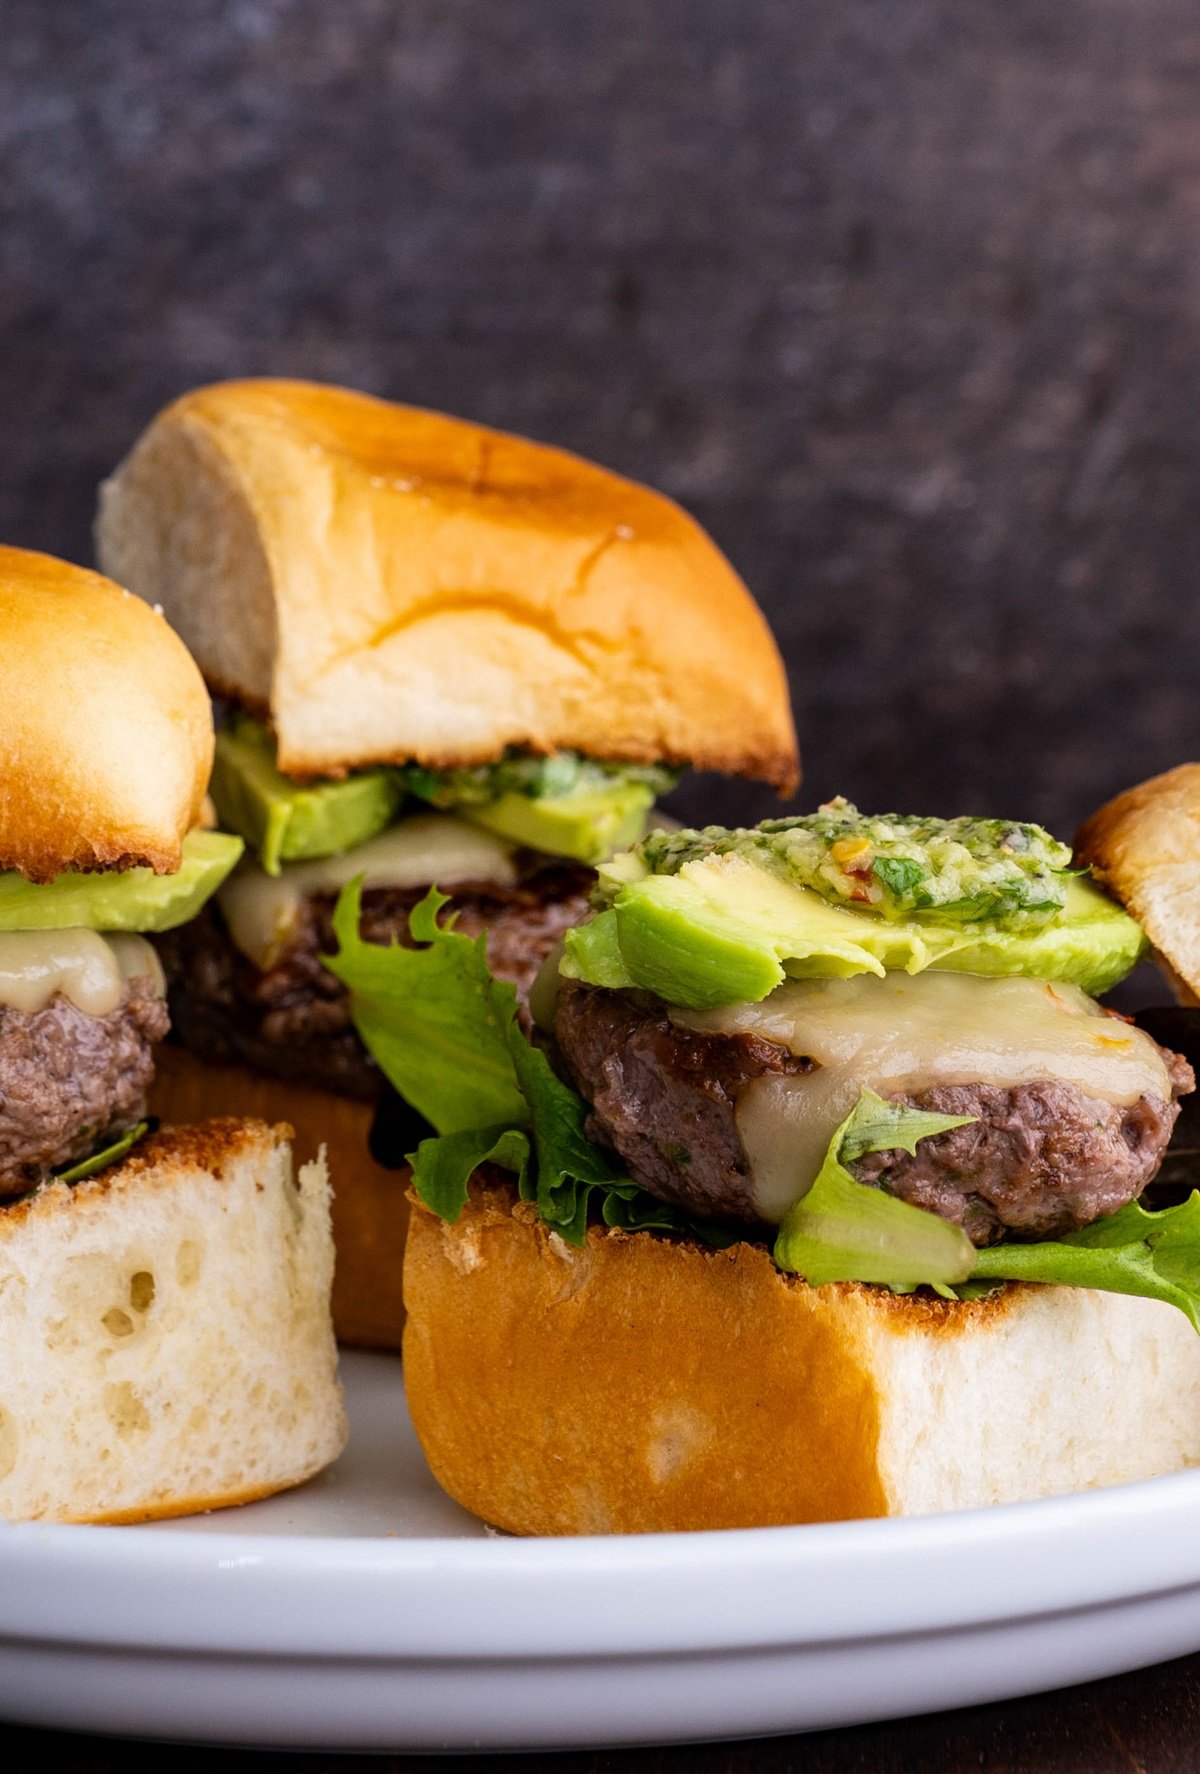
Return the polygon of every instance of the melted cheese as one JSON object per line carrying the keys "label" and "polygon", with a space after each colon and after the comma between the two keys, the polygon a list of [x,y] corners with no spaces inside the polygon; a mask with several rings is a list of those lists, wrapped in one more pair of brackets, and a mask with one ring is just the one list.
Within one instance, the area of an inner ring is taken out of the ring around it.
{"label": "melted cheese", "polygon": [[468,881],[508,886],[517,883],[516,846],[479,827],[444,814],[431,812],[406,818],[368,842],[333,857],[284,866],[278,876],[269,876],[249,857],[220,888],[217,897],[235,944],[259,967],[268,967],[292,935],[305,899],[315,894],[334,894],[361,874],[366,888],[416,888],[435,884],[443,888]]}
{"label": "melted cheese", "polygon": [[1108,1015],[1079,989],[1063,983],[930,972],[920,975],[861,976],[847,981],[788,981],[758,1004],[742,1004],[707,1012],[672,1011],[673,1020],[699,1030],[754,1034],[816,1061],[819,1069],[803,1076],[757,1078],[740,1095],[736,1118],[753,1180],[755,1203],[764,1220],[776,1223],[813,1182],[836,1126],[852,1109],[864,1084],[884,1096],[917,1092],[941,1085],[980,1083],[1007,1089],[1041,1080],[1060,1080],[1106,1102],[1128,1107],[1144,1094],[1170,1099],[1171,1086],[1159,1048],[1144,1032]]}
{"label": "melted cheese", "polygon": [[161,966],[153,946],[139,935],[104,935],[84,928],[43,931],[0,933],[0,1004],[30,1015],[44,1009],[58,993],[87,1015],[101,1017],[118,1008],[130,979],[146,978],[155,994],[162,997],[165,988]]}

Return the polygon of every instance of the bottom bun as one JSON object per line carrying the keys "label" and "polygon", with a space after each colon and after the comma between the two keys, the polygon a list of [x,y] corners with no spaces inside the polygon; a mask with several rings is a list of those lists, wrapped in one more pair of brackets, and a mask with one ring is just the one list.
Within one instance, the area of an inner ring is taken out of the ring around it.
{"label": "bottom bun", "polygon": [[333,1321],[338,1340],[346,1345],[399,1351],[403,1327],[402,1268],[409,1213],[406,1197],[410,1171],[386,1169],[373,1160],[367,1147],[373,1113],[371,1105],[302,1084],[281,1081],[243,1067],[208,1064],[173,1046],[159,1047],[149,1108],[166,1123],[184,1123],[213,1114],[251,1115],[292,1125],[298,1163],[314,1157],[324,1145],[333,1184],[332,1220],[336,1255],[332,1300]]}
{"label": "bottom bun", "polygon": [[0,1379],[0,1519],[128,1523],[228,1506],[296,1485],[328,1465],[345,1445],[346,1427],[328,1307],[332,1265],[328,1182],[323,1164],[306,1164],[295,1182],[286,1130],[253,1121],[224,1120],[152,1135],[121,1164],[70,1187],[58,1182],[0,1211],[0,1346],[8,1352]]}
{"label": "bottom bun", "polygon": [[507,1189],[475,1185],[470,1204],[453,1227],[415,1206],[406,1261],[405,1381],[413,1422],[434,1475],[451,1496],[483,1520],[515,1533],[548,1535],[693,1530],[930,1513],[1042,1497],[1151,1477],[1200,1463],[1200,1339],[1179,1310],[1160,1302],[1058,1287],[1011,1285],[983,1300],[962,1304],[846,1283],[815,1289],[777,1272],[764,1248],[743,1244],[720,1251],[655,1235],[591,1229],[582,1248],[569,1247]]}

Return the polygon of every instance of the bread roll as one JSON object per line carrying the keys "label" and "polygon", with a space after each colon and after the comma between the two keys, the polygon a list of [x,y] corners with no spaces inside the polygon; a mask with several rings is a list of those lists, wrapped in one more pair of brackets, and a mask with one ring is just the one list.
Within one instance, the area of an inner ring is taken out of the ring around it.
{"label": "bread roll", "polygon": [[73,1186],[54,1184],[0,1212],[0,1346],[7,1352],[0,1374],[0,1519],[91,1522],[138,1521],[238,1504],[302,1482],[332,1461],[344,1446],[346,1430],[328,1307],[332,1260],[325,1165],[308,1163],[294,1182],[286,1128],[226,1119],[149,1137],[121,1164]]}
{"label": "bread roll", "polygon": [[41,883],[67,868],[108,869],[145,865],[162,874],[179,869],[182,837],[199,819],[212,761],[213,735],[209,698],[199,671],[162,616],[100,575],[39,553],[0,546],[0,709],[0,865]]}
{"label": "bread roll", "polygon": [[742,582],[699,526],[669,499],[572,455],[457,419],[326,386],[290,381],[240,381],[203,388],[180,398],[157,417],[101,491],[96,547],[105,570],[166,612],[216,689],[271,717],[284,771],[325,775],[372,762],[415,760],[436,767],[490,761],[512,746],[544,752],[567,747],[605,758],[669,762],[758,777],[791,792],[799,777],[784,669],[768,628]]}
{"label": "bread roll", "polygon": [[1097,880],[1119,899],[1142,925],[1161,958],[1181,998],[1194,1004],[1200,1000],[1200,764],[1186,764],[1135,786],[1109,801],[1083,825],[1075,841],[1076,860],[1091,867]]}
{"label": "bread roll", "polygon": [[937,1512],[1042,1497],[1165,1474],[1200,1462],[1200,1339],[1181,1312],[1161,1302],[1066,1288],[1010,1285],[983,1301],[956,1303],[846,1283],[816,1289],[778,1272],[765,1249],[743,1243],[720,1251],[655,1235],[591,1229],[582,1249],[567,1246],[508,1188],[480,1185],[454,1227],[415,1206],[406,1256],[405,1382],[413,1421],[434,1475],[453,1498],[489,1523],[518,1534],[622,1533],[740,1527]]}
{"label": "bread roll", "polygon": [[185,1123],[221,1112],[287,1122],[293,1127],[296,1162],[301,1165],[325,1149],[333,1182],[331,1215],[336,1255],[332,1293],[332,1316],[338,1341],[345,1345],[399,1351],[404,1320],[402,1281],[404,1243],[409,1217],[407,1194],[410,1170],[384,1168],[372,1159],[368,1144],[373,1116],[372,1105],[303,1084],[285,1082],[242,1066],[209,1064],[170,1044],[158,1048],[149,1110],[167,1123]]}

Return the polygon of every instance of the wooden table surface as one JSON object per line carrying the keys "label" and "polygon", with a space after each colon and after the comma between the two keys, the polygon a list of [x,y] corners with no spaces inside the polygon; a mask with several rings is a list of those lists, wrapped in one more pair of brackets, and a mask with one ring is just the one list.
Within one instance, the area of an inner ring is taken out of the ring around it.
{"label": "wooden table surface", "polygon": [[[1155,1774],[1194,1774],[1200,1766],[1200,1655],[1119,1678],[1018,1701],[930,1717],[810,1735],[727,1744],[587,1754],[521,1756],[506,1764],[534,1774],[719,1774],[921,1774]],[[413,1774],[424,1770],[480,1768],[492,1758],[376,1757],[276,1754],[174,1748],[0,1726],[0,1767],[8,1774],[48,1768],[67,1774],[208,1774],[261,1770],[263,1774],[354,1774],[371,1766]]]}

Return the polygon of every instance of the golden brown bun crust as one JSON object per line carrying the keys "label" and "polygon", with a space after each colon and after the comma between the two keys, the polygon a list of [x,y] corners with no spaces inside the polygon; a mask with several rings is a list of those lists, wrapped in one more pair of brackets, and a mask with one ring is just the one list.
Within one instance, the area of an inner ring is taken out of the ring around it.
{"label": "golden brown bun crust", "polygon": [[743,583],[699,526],[669,499],[571,454],[446,416],[315,383],[261,380],[222,383],[186,394],[158,416],[102,491],[96,543],[104,567],[149,601],[161,604],[215,687],[272,716],[286,771],[325,774],[376,761],[446,766],[493,760],[509,746],[678,764],[761,778],[790,793],[799,781],[799,768],[784,669],[768,628]]}
{"label": "golden brown bun crust", "polygon": [[332,1219],[336,1256],[332,1297],[333,1322],[338,1341],[346,1345],[387,1350],[399,1350],[404,1322],[402,1269],[409,1210],[406,1192],[410,1171],[385,1169],[372,1160],[367,1143],[373,1114],[370,1105],[306,1086],[273,1079],[243,1067],[210,1065],[169,1044],[158,1048],[149,1111],[168,1123],[185,1123],[217,1113],[247,1115],[292,1126],[297,1165],[309,1161],[325,1145],[333,1188]]}
{"label": "golden brown bun crust", "polygon": [[1097,880],[1122,902],[1146,931],[1181,996],[1195,1003],[1200,996],[1200,765],[1188,763],[1135,786],[1109,801],[1083,825],[1075,840],[1076,861],[1090,865]]}
{"label": "golden brown bun crust", "polygon": [[46,555],[0,546],[0,710],[0,867],[17,869],[34,881],[46,881],[66,868],[107,869],[144,865],[164,874],[179,868],[181,839],[199,818],[212,760],[213,736],[209,699],[200,672],[164,619],[106,578]]}
{"label": "golden brown bun crust", "polygon": [[243,1506],[279,1494],[285,1489],[294,1488],[294,1480],[285,1482],[233,1489],[221,1494],[173,1498],[155,1505],[126,1510],[98,1513],[87,1517],[88,1525],[131,1526],[153,1521],[172,1520],[187,1516]]}
{"label": "golden brown bun crust", "polygon": [[[848,1284],[815,1289],[779,1272],[761,1247],[738,1244],[726,1250],[592,1227],[582,1250],[564,1245],[512,1191],[475,1181],[470,1204],[453,1228],[414,1204],[406,1261],[405,1381],[412,1420],[434,1475],[451,1496],[486,1521],[520,1534],[616,1533],[763,1526],[975,1507],[1154,1475],[1200,1461],[1200,1342],[1182,1314],[1161,1303],[1073,1289],[1010,1286],[982,1301],[950,1302]],[[1137,1389],[1129,1384],[1129,1349],[1139,1350]]]}

